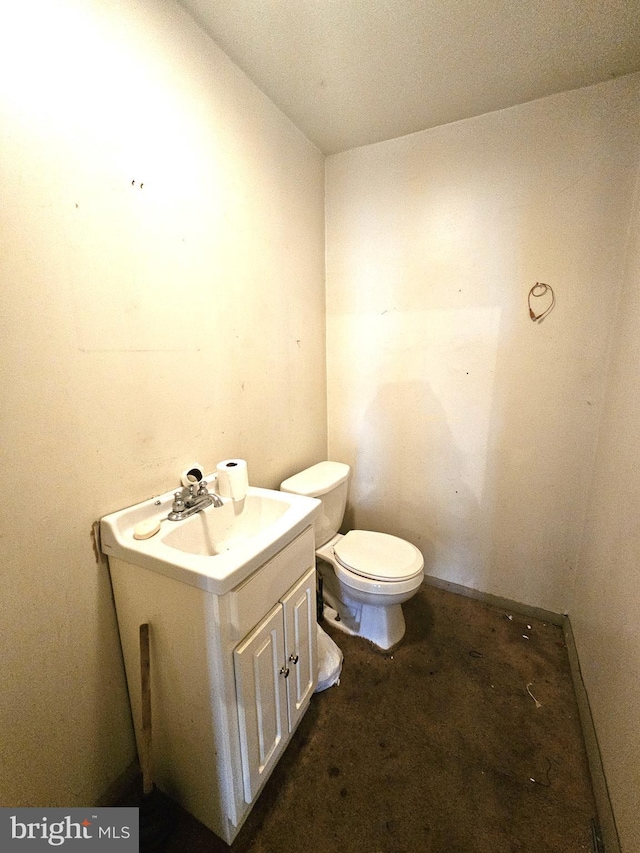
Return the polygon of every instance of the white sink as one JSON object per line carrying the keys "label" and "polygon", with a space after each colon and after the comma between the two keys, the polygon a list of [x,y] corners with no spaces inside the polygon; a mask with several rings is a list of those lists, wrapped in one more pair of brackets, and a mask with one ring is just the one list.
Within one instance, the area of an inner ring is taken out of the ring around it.
{"label": "white sink", "polygon": [[[321,505],[320,500],[272,490],[250,487],[243,501],[237,502],[224,498],[222,507],[211,506],[183,520],[174,522],[166,519],[173,503],[173,491],[106,516],[100,522],[101,548],[106,555],[155,571],[222,596],[245,579],[313,523]],[[135,526],[152,519],[164,519],[157,534],[147,539],[135,539],[133,534]]]}

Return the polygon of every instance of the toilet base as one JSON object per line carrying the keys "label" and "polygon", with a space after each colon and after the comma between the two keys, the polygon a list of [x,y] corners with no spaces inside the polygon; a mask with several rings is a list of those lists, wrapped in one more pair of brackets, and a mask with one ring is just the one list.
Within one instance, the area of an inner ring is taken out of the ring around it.
{"label": "toilet base", "polygon": [[325,609],[324,619],[339,630],[350,635],[359,636],[368,640],[381,649],[386,651],[398,645],[403,638],[406,630],[406,625],[401,604],[389,604],[385,606],[379,606],[351,600],[342,592],[342,599],[336,596],[325,587],[323,596],[325,601],[336,613],[335,617]]}

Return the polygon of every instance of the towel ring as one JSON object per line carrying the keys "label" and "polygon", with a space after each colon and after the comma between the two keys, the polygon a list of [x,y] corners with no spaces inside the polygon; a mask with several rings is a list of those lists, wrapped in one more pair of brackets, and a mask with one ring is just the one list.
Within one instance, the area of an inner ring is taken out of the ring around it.
{"label": "towel ring", "polygon": [[[552,287],[545,283],[541,282],[537,282],[530,290],[528,296],[529,315],[532,321],[540,323],[554,309],[556,302],[555,295]],[[551,302],[545,310],[538,314],[534,310],[532,300],[538,298],[543,297],[549,293],[551,296]]]}

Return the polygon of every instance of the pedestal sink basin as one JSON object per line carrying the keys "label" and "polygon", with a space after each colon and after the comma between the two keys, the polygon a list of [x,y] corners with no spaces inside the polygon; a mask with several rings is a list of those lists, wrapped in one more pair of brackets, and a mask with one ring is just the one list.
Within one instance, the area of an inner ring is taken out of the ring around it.
{"label": "pedestal sink basin", "polygon": [[[245,498],[236,502],[225,498],[221,507],[211,506],[181,521],[166,520],[173,503],[173,491],[103,517],[100,523],[101,549],[109,557],[119,559],[174,578],[218,595],[224,594],[240,583],[313,523],[313,519],[320,510],[321,502],[316,499],[250,486]],[[158,533],[148,539],[136,540],[133,534],[135,526],[152,519],[163,520]]]}

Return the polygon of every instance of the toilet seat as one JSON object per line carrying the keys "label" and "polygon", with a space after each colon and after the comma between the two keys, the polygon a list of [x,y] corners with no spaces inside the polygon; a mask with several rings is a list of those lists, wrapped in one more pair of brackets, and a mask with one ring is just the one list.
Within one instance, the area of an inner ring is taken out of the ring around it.
{"label": "toilet seat", "polygon": [[361,577],[378,582],[397,582],[409,580],[421,574],[423,570],[424,563],[422,555],[418,549],[407,541],[391,535],[373,531],[351,530],[336,542],[333,549],[336,561],[345,569]]}

